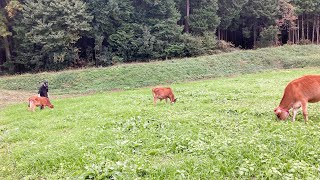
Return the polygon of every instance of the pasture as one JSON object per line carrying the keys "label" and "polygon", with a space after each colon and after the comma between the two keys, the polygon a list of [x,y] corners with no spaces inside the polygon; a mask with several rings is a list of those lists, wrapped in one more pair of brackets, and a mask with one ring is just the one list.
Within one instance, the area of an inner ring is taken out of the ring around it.
{"label": "pasture", "polygon": [[309,124],[305,124],[300,110],[295,123],[276,120],[273,110],[280,102],[284,88],[288,82],[305,74],[320,74],[320,68],[308,68],[291,70],[269,71],[259,73],[172,84],[173,91],[178,99],[175,105],[167,104],[163,101],[154,106],[150,87],[117,91],[100,92],[92,95],[70,98],[52,99],[55,108],[40,111],[38,107],[35,113],[27,111],[27,103],[13,105],[4,108],[0,113],[0,179],[68,179],[136,179],[239,179],[317,179],[320,175],[320,104],[309,104]]}
{"label": "pasture", "polygon": [[35,92],[37,87],[39,86],[39,82],[45,79],[49,81],[50,90],[54,95],[79,94],[84,94],[108,91],[113,90],[127,90],[135,88],[158,85],[159,84],[168,84],[199,80],[213,78],[261,72],[268,70],[287,69],[312,67],[316,67],[320,66],[320,46],[316,45],[295,45],[291,46],[283,46],[272,48],[265,48],[254,50],[242,50],[214,55],[197,57],[191,58],[175,59],[164,61],[158,61],[146,63],[121,64],[105,68],[88,68],[55,72],[46,72],[34,74],[25,74],[13,76],[2,76],[0,79],[0,94],[2,89],[9,90],[29,92]]}

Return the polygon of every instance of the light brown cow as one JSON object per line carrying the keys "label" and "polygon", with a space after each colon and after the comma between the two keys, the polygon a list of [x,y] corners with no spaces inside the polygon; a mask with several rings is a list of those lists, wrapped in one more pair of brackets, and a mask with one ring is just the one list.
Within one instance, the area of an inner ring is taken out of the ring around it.
{"label": "light brown cow", "polygon": [[175,103],[177,99],[175,99],[172,89],[169,87],[155,87],[157,88],[153,88],[152,91],[154,99],[154,105],[156,105],[157,98],[158,100],[159,98],[161,102],[163,98],[164,99],[165,99],[167,103],[167,99],[169,98],[171,102],[171,103]]}
{"label": "light brown cow", "polygon": [[36,107],[39,106],[40,106],[42,110],[45,106],[48,106],[50,108],[54,108],[54,107],[51,103],[47,97],[46,97],[33,96],[29,98],[29,105],[28,103],[29,110],[34,112]]}
{"label": "light brown cow", "polygon": [[308,102],[313,103],[320,101],[320,75],[307,75],[302,77],[301,77],[290,82],[286,87],[284,91],[284,94],[280,103],[278,107],[274,109],[274,112],[278,118],[278,119],[283,120],[284,120],[290,115],[289,112],[290,109],[293,108],[293,113],[292,122],[296,121],[295,120],[296,115],[299,108],[302,107],[303,114],[305,122],[306,124],[308,120],[308,116],[307,107]]}

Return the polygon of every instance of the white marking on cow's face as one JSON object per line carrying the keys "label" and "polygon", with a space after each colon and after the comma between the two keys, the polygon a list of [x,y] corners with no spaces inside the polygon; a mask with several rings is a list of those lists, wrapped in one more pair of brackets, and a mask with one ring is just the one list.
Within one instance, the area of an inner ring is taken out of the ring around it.
{"label": "white marking on cow's face", "polygon": [[283,120],[287,119],[289,115],[289,112],[284,110],[279,107],[277,107],[274,111],[274,112],[278,119]]}
{"label": "white marking on cow's face", "polygon": [[[289,113],[286,111],[282,111],[281,116],[281,120],[284,120],[288,118],[289,117]],[[282,117],[283,115],[283,119]]]}

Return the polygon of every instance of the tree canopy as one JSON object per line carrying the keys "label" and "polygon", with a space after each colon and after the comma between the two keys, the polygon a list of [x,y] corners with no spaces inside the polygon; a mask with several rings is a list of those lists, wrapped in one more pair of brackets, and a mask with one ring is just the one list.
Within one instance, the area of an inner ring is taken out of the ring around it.
{"label": "tree canopy", "polygon": [[202,0],[196,1],[182,0],[51,0],[1,0],[0,5],[0,72],[27,72],[49,70],[58,70],[72,67],[93,66],[108,66],[116,63],[142,61],[148,61],[154,59],[166,59],[174,57],[194,56],[215,53],[217,49],[225,50],[224,44],[230,44],[226,47],[254,48],[278,45],[285,43],[291,44],[320,43],[319,12],[320,3],[316,0]]}

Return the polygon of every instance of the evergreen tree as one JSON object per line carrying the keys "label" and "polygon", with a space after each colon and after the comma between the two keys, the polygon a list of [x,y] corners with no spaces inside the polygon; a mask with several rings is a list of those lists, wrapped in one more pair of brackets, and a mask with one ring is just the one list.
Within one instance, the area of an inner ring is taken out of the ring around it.
{"label": "evergreen tree", "polygon": [[93,20],[93,27],[92,36],[94,39],[95,43],[94,47],[95,51],[96,65],[110,65],[114,61],[111,59],[116,59],[116,61],[122,61],[121,56],[125,56],[124,51],[129,42],[125,42],[125,40],[130,40],[131,36],[130,32],[126,33],[126,31],[124,30],[131,31],[127,28],[134,28],[134,23],[133,14],[134,8],[130,0],[124,0],[120,1],[116,0],[87,0],[88,6],[94,17]]}
{"label": "evergreen tree", "polygon": [[265,27],[269,27],[271,25],[275,25],[275,19],[277,19],[280,15],[279,6],[279,2],[274,0],[266,0],[262,1],[258,0],[249,0],[248,3],[243,6],[244,7],[242,11],[241,12],[239,20],[237,20],[242,27],[244,37],[250,38],[250,36],[253,40],[253,46],[256,47],[256,41],[257,41],[260,30]]}
{"label": "evergreen tree", "polygon": [[0,45],[2,44],[3,44],[3,48],[5,53],[5,55],[2,59],[1,49],[2,49],[1,45],[0,48],[0,65],[4,64],[9,70],[11,72],[15,71],[14,70],[14,61],[13,63],[11,48],[12,50],[12,40],[11,35],[12,37],[12,31],[11,31],[13,24],[13,19],[18,11],[21,10],[21,5],[19,1],[15,0],[9,0],[7,1],[1,1],[0,4]]}
{"label": "evergreen tree", "polygon": [[297,16],[295,23],[295,24],[291,25],[289,31],[289,40],[287,40],[291,43],[300,43],[301,39],[303,44],[306,40],[313,43],[320,44],[320,15],[319,17],[320,9],[320,2],[317,0],[293,0],[289,2],[295,7],[294,13],[295,12]]}
{"label": "evergreen tree", "polygon": [[192,1],[190,5],[190,28],[192,33],[197,34],[203,35],[204,32],[208,31],[215,32],[217,27],[218,26],[220,22],[220,18],[217,14],[218,10],[218,0],[201,0],[199,1]]}
{"label": "evergreen tree", "polygon": [[124,1],[109,0],[105,1],[97,0],[88,1],[90,9],[94,12],[94,19],[93,23],[96,48],[97,52],[96,56],[100,64],[109,64],[119,62],[125,62],[139,60],[145,60],[155,58],[163,58],[174,54],[176,50],[171,47],[173,43],[174,45],[179,39],[182,29],[176,22],[178,21],[179,15],[176,9],[174,0],[155,1],[145,0],[122,0]]}
{"label": "evergreen tree", "polygon": [[296,7],[295,13],[296,11],[297,15],[300,15],[304,13],[307,14],[315,14],[319,13],[320,10],[319,9],[320,2],[317,0],[293,0],[289,1]]}
{"label": "evergreen tree", "polygon": [[75,44],[85,33],[91,30],[90,24],[92,17],[87,11],[86,4],[79,0],[40,0],[36,1],[30,0],[26,0],[22,12],[18,21],[21,22],[15,26],[17,46],[17,61],[26,68],[37,70],[44,69],[58,69],[64,66],[69,66],[79,58],[78,55],[79,51]]}
{"label": "evergreen tree", "polygon": [[218,14],[221,19],[219,26],[222,29],[226,29],[230,27],[234,19],[239,19],[240,13],[242,11],[243,7],[249,0],[239,0],[235,1],[225,0],[219,0],[218,3],[219,5]]}
{"label": "evergreen tree", "polygon": [[181,43],[180,38],[181,33],[183,28],[176,23],[179,19],[180,15],[175,7],[175,1],[173,0],[156,1],[144,0],[136,0],[134,5],[137,10],[137,17],[141,17],[141,23],[144,24],[144,29],[143,37],[140,38],[142,43],[140,49],[150,45],[153,47],[153,52],[148,53],[150,58],[165,58],[173,56],[178,53],[183,49],[177,49],[177,44]]}

